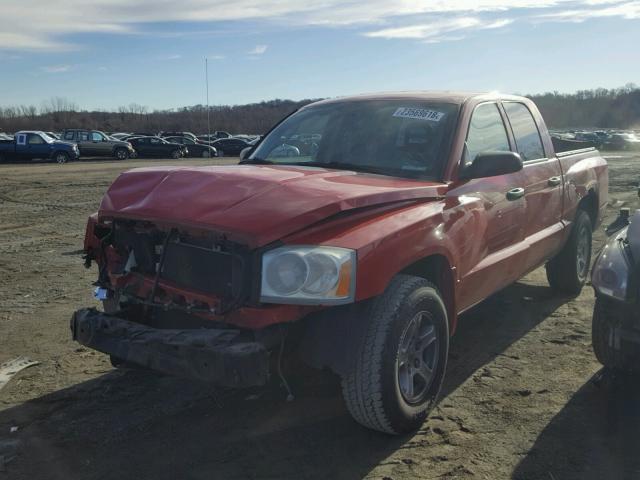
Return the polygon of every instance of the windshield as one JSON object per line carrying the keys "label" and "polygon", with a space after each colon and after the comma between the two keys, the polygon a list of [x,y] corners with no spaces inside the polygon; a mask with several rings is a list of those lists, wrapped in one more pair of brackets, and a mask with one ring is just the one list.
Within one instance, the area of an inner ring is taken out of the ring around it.
{"label": "windshield", "polygon": [[399,176],[435,178],[439,176],[448,151],[458,109],[458,105],[410,100],[382,100],[333,103],[306,108],[288,118],[269,134],[250,157],[249,163],[297,164],[358,170]]}
{"label": "windshield", "polygon": [[39,132],[40,136],[48,143],[52,143],[56,140],[44,132]]}

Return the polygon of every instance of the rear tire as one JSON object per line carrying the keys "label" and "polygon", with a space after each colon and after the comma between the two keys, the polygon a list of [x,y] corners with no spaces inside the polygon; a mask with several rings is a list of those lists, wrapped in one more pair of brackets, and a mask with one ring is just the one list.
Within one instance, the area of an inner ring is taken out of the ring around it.
{"label": "rear tire", "polygon": [[175,150],[171,152],[171,158],[173,159],[177,159],[181,158],[182,154],[181,154],[180,150]]}
{"label": "rear tire", "polygon": [[356,421],[366,427],[389,434],[399,434],[416,430],[420,427],[436,403],[445,373],[449,342],[448,320],[445,306],[435,286],[423,278],[405,275],[397,275],[381,296],[373,300],[368,311],[367,324],[354,345],[355,354],[342,378],[342,389],[347,408]]}
{"label": "rear tire", "polygon": [[592,239],[592,227],[589,215],[583,210],[578,210],[570,236],[564,248],[552,259],[546,265],[546,272],[548,281],[553,290],[574,295],[579,295],[588,277],[591,259]]}
{"label": "rear tire", "polygon": [[599,362],[606,367],[618,370],[632,372],[636,372],[640,370],[637,360],[638,358],[638,348],[634,349],[632,343],[625,341],[616,334],[616,328],[620,326],[620,319],[624,317],[625,312],[623,310],[622,315],[615,315],[615,310],[624,306],[618,305],[611,301],[598,297],[595,304],[592,322],[592,343],[595,355]]}
{"label": "rear tire", "polygon": [[209,150],[203,150],[202,154],[202,158],[210,158],[211,155]]}

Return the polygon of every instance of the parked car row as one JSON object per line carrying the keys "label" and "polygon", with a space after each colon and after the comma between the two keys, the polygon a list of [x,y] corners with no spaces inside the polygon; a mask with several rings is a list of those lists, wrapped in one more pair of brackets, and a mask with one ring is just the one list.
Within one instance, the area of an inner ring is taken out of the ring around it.
{"label": "parked car row", "polygon": [[[261,137],[253,135],[232,136],[227,132],[217,131],[210,135],[197,136],[190,132],[161,132],[157,134],[150,132],[118,133],[108,134],[99,130],[83,129],[66,129],[61,132],[23,131],[13,135],[0,133],[1,150],[0,161],[17,160],[51,159],[60,163],[81,157],[93,157],[97,156],[110,157],[122,160],[134,157],[149,157],[170,158],[195,157],[206,158],[218,156],[239,156],[241,151],[257,142]],[[60,145],[76,146],[75,150],[71,147],[63,149]],[[20,136],[20,141],[13,140]]]}
{"label": "parked car row", "polygon": [[564,142],[581,142],[600,149],[607,150],[640,150],[640,136],[635,131],[605,130],[557,130],[552,132],[553,137],[558,140]]}

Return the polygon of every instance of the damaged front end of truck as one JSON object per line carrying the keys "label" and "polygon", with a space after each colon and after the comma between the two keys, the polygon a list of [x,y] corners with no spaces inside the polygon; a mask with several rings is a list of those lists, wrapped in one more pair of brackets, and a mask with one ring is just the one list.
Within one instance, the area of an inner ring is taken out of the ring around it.
{"label": "damaged front end of truck", "polygon": [[85,267],[96,263],[99,271],[95,294],[103,302],[104,312],[90,308],[77,310],[70,321],[74,340],[88,347],[109,354],[115,364],[134,364],[168,374],[212,382],[223,386],[240,387],[263,385],[269,377],[269,351],[282,341],[281,330],[276,326],[253,330],[236,326],[228,321],[230,313],[237,315],[257,302],[258,287],[254,280],[260,267],[258,252],[209,232],[188,231],[177,227],[161,226],[145,221],[115,219],[99,222],[96,215],[89,218],[85,240]]}

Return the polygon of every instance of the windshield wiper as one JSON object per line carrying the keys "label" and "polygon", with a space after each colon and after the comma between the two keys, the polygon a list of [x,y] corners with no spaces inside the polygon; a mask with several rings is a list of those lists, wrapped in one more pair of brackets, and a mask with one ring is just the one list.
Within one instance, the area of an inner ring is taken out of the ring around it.
{"label": "windshield wiper", "polygon": [[270,165],[275,163],[275,162],[268,160],[260,158],[253,158],[251,159],[242,160],[238,163],[241,165],[247,164],[262,165]]}
{"label": "windshield wiper", "polygon": [[289,165],[308,166],[342,170],[352,170],[352,171],[386,175],[391,175],[391,170],[372,166],[340,162],[325,162],[311,161],[309,162],[297,162],[285,163]]}

